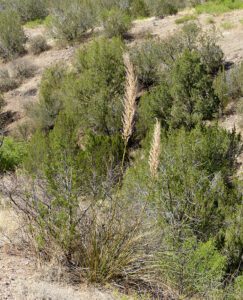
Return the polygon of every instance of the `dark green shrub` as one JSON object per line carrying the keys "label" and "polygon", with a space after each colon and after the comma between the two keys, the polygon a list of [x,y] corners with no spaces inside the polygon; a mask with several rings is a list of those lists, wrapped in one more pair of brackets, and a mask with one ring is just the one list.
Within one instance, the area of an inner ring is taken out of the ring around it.
{"label": "dark green shrub", "polygon": [[236,277],[234,284],[234,295],[236,299],[240,299],[241,296],[243,292],[243,275],[239,275],[241,276]]}
{"label": "dark green shrub", "polygon": [[114,38],[110,40],[102,38],[94,41],[80,50],[77,54],[75,64],[78,74],[75,81],[73,78],[67,79],[65,88],[66,98],[65,104],[70,113],[76,114],[82,125],[83,130],[92,128],[95,132],[108,135],[119,132],[121,128],[122,104],[122,97],[124,92],[125,70],[123,59],[123,55],[124,45],[119,38]]}
{"label": "dark green shrub", "polygon": [[173,105],[173,99],[170,93],[168,83],[164,80],[163,83],[153,88],[142,96],[138,108],[138,120],[136,124],[136,134],[138,135],[139,139],[143,139],[149,131],[149,129],[153,127],[155,118],[156,119],[160,120],[162,127],[168,129],[169,125],[169,122],[171,114],[171,109]]}
{"label": "dark green shrub", "polygon": [[123,37],[131,27],[131,19],[129,15],[116,8],[113,8],[113,9],[105,11],[102,14],[102,23],[105,33],[106,36],[112,38],[110,37],[118,36]]}
{"label": "dark green shrub", "polygon": [[[162,135],[160,162],[158,170],[158,176],[152,185],[149,169],[148,159],[146,152],[138,156],[137,163],[129,170],[123,187],[128,186],[128,192],[130,196],[143,200],[145,198],[150,201],[155,202],[157,206],[161,203],[161,209],[171,210],[170,213],[160,216],[166,219],[171,213],[175,214],[173,220],[187,226],[182,220],[180,222],[180,216],[184,216],[186,222],[192,222],[188,228],[193,228],[195,234],[199,234],[198,237],[206,237],[211,235],[218,235],[218,228],[225,225],[222,218],[234,211],[231,206],[236,207],[240,202],[240,195],[234,185],[228,183],[229,178],[234,174],[237,163],[236,160],[240,152],[241,145],[239,136],[216,127],[210,128],[198,128],[188,132],[183,129],[177,130],[173,130],[166,134]],[[133,188],[136,192],[133,194]],[[141,194],[136,194],[140,191]]]}
{"label": "dark green shrub", "polygon": [[[236,271],[240,261],[242,244],[240,220],[242,215],[241,188],[237,183],[230,181],[235,171],[237,156],[240,152],[240,139],[233,133],[214,127],[198,128],[191,131],[177,130],[165,134],[161,133],[161,139],[159,163],[156,178],[152,177],[149,168],[147,148],[137,155],[132,167],[128,170],[123,183],[123,192],[130,201],[148,202],[151,206],[150,216],[155,217],[161,230],[161,243],[158,252],[161,259],[161,280],[169,279],[164,283],[174,287],[174,292],[187,296],[193,294],[207,295],[210,290],[218,285],[223,286],[222,280],[227,266]],[[231,265],[234,257],[234,269]],[[221,249],[224,256],[220,255]]]}
{"label": "dark green shrub", "polygon": [[53,67],[46,71],[43,77],[40,89],[40,100],[39,104],[28,108],[29,114],[38,128],[47,129],[53,127],[56,118],[61,110],[64,110],[76,120],[83,130],[91,129],[102,134],[111,134],[119,132],[121,128],[122,104],[122,96],[124,92],[125,70],[123,60],[123,53],[124,45],[119,38],[114,38],[110,40],[102,38],[86,45],[78,51],[74,64],[74,71],[70,72],[65,71],[65,67]]}
{"label": "dark green shrub", "polygon": [[219,98],[215,95],[212,84],[212,80],[209,76],[205,65],[201,63],[201,57],[197,53],[185,51],[183,55],[177,59],[171,73],[171,94],[174,100],[174,103],[171,112],[172,119],[170,120],[173,127],[184,125],[189,128],[201,120],[211,119],[218,110],[219,104]]}
{"label": "dark green shrub", "polygon": [[228,86],[226,76],[227,78],[227,72],[226,74],[225,70],[223,70],[219,72],[215,78],[213,84],[213,86],[215,93],[219,99],[220,103],[220,111],[221,115],[223,114],[224,110],[229,102],[230,98],[229,93],[229,88]]}
{"label": "dark green shrub", "polygon": [[44,36],[40,35],[38,35],[34,37],[30,40],[29,50],[32,54],[37,55],[38,55],[43,52],[49,49],[49,47],[46,40]]}
{"label": "dark green shrub", "polygon": [[24,52],[24,44],[26,40],[23,30],[21,26],[20,19],[17,13],[13,11],[1,11],[0,14],[0,57],[4,59],[4,60],[8,60],[21,54]]}
{"label": "dark green shrub", "polygon": [[[218,112],[220,102],[213,88],[213,79],[208,75],[206,66],[202,64],[200,55],[198,52],[186,50],[182,55],[177,58],[172,66],[171,70],[166,69],[166,75],[161,84],[153,89],[148,93],[144,95],[139,105],[139,119],[138,127],[144,128],[153,122],[153,117],[158,117],[164,127],[172,126],[174,128],[184,126],[189,129],[204,120],[212,119],[213,115]],[[150,120],[144,126],[146,118]]]}
{"label": "dark green shrub", "polygon": [[221,49],[217,45],[214,33],[203,33],[196,23],[188,23],[183,26],[181,30],[177,33],[164,39],[162,41],[158,40],[156,41],[148,39],[130,50],[132,60],[136,68],[139,80],[140,80],[141,84],[147,87],[156,83],[165,67],[171,69],[171,68],[178,57],[182,54],[184,50],[196,51],[199,53],[201,62],[205,65],[207,73],[214,76],[223,66],[223,54]]}
{"label": "dark green shrub", "polygon": [[221,254],[216,248],[214,243],[211,241],[204,243],[197,243],[195,239],[189,238],[183,242],[177,244],[172,242],[167,245],[167,250],[163,251],[163,255],[160,262],[161,266],[161,275],[164,281],[168,284],[180,295],[188,296],[194,294],[204,296],[208,295],[217,288],[217,289],[222,285],[222,281],[225,274],[226,262],[226,257]]}
{"label": "dark green shrub", "polygon": [[24,144],[20,142],[16,142],[12,139],[10,138],[4,138],[2,146],[0,148],[0,172],[2,173],[8,171],[14,171],[17,166],[22,162],[26,154],[26,148]]}
{"label": "dark green shrub", "polygon": [[43,75],[40,87],[39,96],[39,103],[33,105],[31,104],[26,107],[27,113],[31,118],[34,122],[35,126],[38,128],[47,130],[53,127],[55,122],[56,118],[63,107],[62,90],[62,84],[64,79],[66,75],[65,66],[56,65],[48,69],[47,69]]}
{"label": "dark green shrub", "polygon": [[164,64],[170,68],[178,57],[183,53],[186,49],[191,51],[198,50],[198,47],[200,47],[200,43],[198,43],[198,39],[202,30],[200,28],[196,23],[192,22],[191,23],[187,23],[183,26],[181,30],[175,34],[164,39],[161,43],[161,59]]}
{"label": "dark green shrub", "polygon": [[[98,197],[102,196],[103,190],[103,185],[108,185],[110,188],[115,186],[119,179],[121,174],[121,163],[124,150],[124,144],[120,134],[112,135],[114,136],[98,135],[88,133],[81,141],[83,149],[85,149],[83,154],[81,163],[83,171],[83,183],[82,185],[87,187],[86,191],[86,195],[90,194],[93,196]],[[92,183],[96,186],[92,186],[91,182]]]}
{"label": "dark green shrub", "polygon": [[[231,271],[236,269],[237,270],[239,263],[240,262],[242,258],[243,238],[243,225],[241,221],[243,216],[243,207],[241,202],[240,204],[236,206],[234,210],[231,211],[231,214],[228,214],[227,221],[228,226],[227,227],[224,234],[225,234],[225,252],[228,257],[229,263],[229,270]],[[239,183],[239,190],[240,194],[242,188],[241,183]],[[242,193],[241,196],[242,198]]]}
{"label": "dark green shrub", "polygon": [[217,36],[215,32],[208,32],[201,34],[199,37],[199,42],[200,44],[199,49],[201,56],[202,61],[207,67],[207,72],[210,74],[215,75],[222,67],[224,60],[224,54],[220,47],[217,43]]}

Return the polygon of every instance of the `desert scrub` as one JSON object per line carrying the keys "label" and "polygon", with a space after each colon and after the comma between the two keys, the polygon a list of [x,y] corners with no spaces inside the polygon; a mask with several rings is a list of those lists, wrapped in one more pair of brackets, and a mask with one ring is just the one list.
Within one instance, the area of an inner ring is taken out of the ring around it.
{"label": "desert scrub", "polygon": [[243,65],[242,63],[238,63],[240,64],[234,66],[234,67],[227,71],[226,82],[228,90],[228,94],[230,98],[234,99],[238,99],[242,97],[243,95],[243,87],[242,89],[243,83]]}
{"label": "desert scrub", "polygon": [[[76,121],[66,114],[62,114],[57,121],[53,130],[48,135],[38,132],[34,135],[28,149],[28,154],[24,163],[25,168],[28,172],[19,177],[15,197],[18,208],[22,211],[26,221],[30,226],[25,227],[33,233],[30,242],[34,244],[37,252],[44,254],[45,259],[55,259],[70,267],[74,262],[82,278],[86,278],[90,282],[104,283],[120,278],[131,278],[142,269],[136,267],[142,263],[144,270],[147,258],[141,250],[145,245],[145,229],[142,231],[144,220],[142,206],[136,208],[136,218],[132,218],[129,213],[134,212],[133,203],[126,203],[111,194],[112,184],[116,174],[111,168],[117,153],[114,143],[114,138],[97,136],[91,136],[83,151],[77,145],[77,126]],[[27,193],[21,187],[21,180],[26,180],[40,192],[35,203],[35,188]],[[26,194],[25,201],[20,199]],[[104,173],[104,177],[100,177],[100,172]],[[96,193],[99,188],[101,193]],[[35,162],[32,157],[36,157]],[[68,182],[73,183],[69,186]]]}
{"label": "desert scrub", "polygon": [[25,51],[24,46],[26,39],[23,29],[22,30],[20,19],[17,13],[13,11],[1,11],[0,14],[0,57],[5,60],[9,60],[21,54]]}
{"label": "desert scrub", "polygon": [[111,39],[103,38],[97,39],[86,45],[77,52],[75,63],[75,67],[78,73],[78,81],[68,80],[68,85],[73,87],[68,92],[66,99],[68,106],[72,105],[71,109],[75,108],[78,113],[83,128],[94,130],[97,133],[111,135],[120,131],[122,127],[121,121],[122,109],[122,99],[124,94],[125,76],[125,69],[123,59],[123,54],[125,46],[120,38],[115,37]]}
{"label": "desert scrub", "polygon": [[62,91],[62,85],[67,73],[64,66],[63,66],[59,65],[55,65],[45,70],[44,74],[43,74],[40,86],[39,95],[39,100],[38,104],[34,105],[30,103],[25,107],[27,115],[31,118],[34,124],[33,126],[39,128],[37,129],[46,130],[52,128],[59,113],[63,107],[62,94],[61,89]]}
{"label": "desert scrub", "polygon": [[118,9],[115,8],[109,11],[103,11],[102,16],[102,23],[104,30],[105,34],[107,37],[111,37],[118,36],[123,37],[131,27],[131,17],[127,14]]}
{"label": "desert scrub", "polygon": [[0,72],[0,92],[4,93],[17,88],[21,83],[24,79],[29,78],[34,76],[36,71],[36,67],[29,62],[28,60],[21,58],[15,60],[10,63],[8,69],[6,68],[2,68]]}
{"label": "desert scrub", "polygon": [[48,50],[48,48],[49,48],[46,40],[44,36],[42,35],[38,35],[34,37],[30,40],[29,50],[32,54],[37,55],[38,55],[43,52]]}
{"label": "desert scrub", "polygon": [[212,119],[214,115],[218,110],[220,101],[213,88],[213,80],[208,74],[207,69],[207,65],[202,63],[202,58],[199,51],[190,51],[186,48],[177,59],[176,58],[170,69],[166,69],[166,75],[160,77],[160,83],[144,94],[139,103],[138,111],[139,117],[137,125],[137,133],[143,135],[147,130],[154,118],[158,118],[160,120],[162,127],[166,128],[170,127],[177,128],[183,126],[191,130],[196,124],[200,123],[204,120]]}
{"label": "desert scrub", "polygon": [[131,48],[130,53],[131,59],[135,67],[138,78],[140,84],[146,88],[157,83],[159,79],[160,75],[161,55],[161,42],[149,39],[140,43],[138,46]]}
{"label": "desert scrub", "polygon": [[4,68],[0,70],[0,92],[3,93],[7,92],[14,89],[18,87],[20,83],[20,81],[15,78],[14,78],[11,76],[10,75],[8,69]]}
{"label": "desert scrub", "polygon": [[4,5],[5,3],[6,8],[15,11],[20,16],[22,23],[38,19],[42,19],[46,17],[48,12],[47,11],[47,1],[45,0],[37,0],[39,1],[33,0],[8,0],[6,1],[4,0]]}
{"label": "desert scrub", "polygon": [[22,142],[18,142],[9,137],[5,137],[3,140],[3,144],[0,148],[0,173],[6,172],[9,171],[13,171],[20,165],[24,158],[26,154],[26,147],[25,143]]}
{"label": "desert scrub", "polygon": [[70,0],[64,0],[57,3],[54,3],[50,11],[51,11],[50,17],[48,21],[48,25],[50,32],[54,38],[65,42],[71,42],[81,40],[84,35],[87,31],[95,26],[96,22],[95,9],[94,11],[92,1],[88,0],[87,1],[79,0],[73,0],[70,4]]}
{"label": "desert scrub", "polygon": [[172,15],[177,13],[179,9],[184,8],[187,4],[187,2],[183,0],[164,0],[160,1],[156,0],[145,0],[145,2],[147,6],[150,13],[150,15],[155,16],[162,17],[168,15]]}
{"label": "desert scrub", "polygon": [[36,66],[31,63],[28,59],[23,58],[19,58],[19,59],[13,61],[11,64],[12,73],[13,77],[21,81],[25,79],[30,78],[34,76],[36,71]]}

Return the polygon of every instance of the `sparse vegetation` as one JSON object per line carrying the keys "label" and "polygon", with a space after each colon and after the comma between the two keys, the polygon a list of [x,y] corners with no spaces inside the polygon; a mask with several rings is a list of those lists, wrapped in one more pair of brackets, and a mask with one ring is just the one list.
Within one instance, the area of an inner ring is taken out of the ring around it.
{"label": "sparse vegetation", "polygon": [[37,36],[36,36],[31,39],[29,49],[31,53],[35,55],[39,55],[41,53],[45,51],[49,48],[46,40],[44,36],[40,35],[39,35]]}
{"label": "sparse vegetation", "polygon": [[234,28],[236,26],[232,23],[228,22],[223,22],[221,25],[221,27],[225,30],[230,30]]}
{"label": "sparse vegetation", "polygon": [[178,24],[182,24],[186,22],[195,20],[198,18],[194,15],[186,15],[180,18],[175,21],[177,25]]}
{"label": "sparse vegetation", "polygon": [[0,71],[0,92],[2,93],[7,92],[14,89],[18,86],[20,82],[17,79],[10,76],[8,69],[4,68]]}
{"label": "sparse vegetation", "polygon": [[214,24],[215,22],[214,18],[212,17],[208,17],[206,21],[206,24]]}
{"label": "sparse vegetation", "polygon": [[22,59],[18,59],[12,62],[12,71],[14,78],[16,78],[21,81],[27,78],[30,78],[34,76],[35,75],[36,67],[29,61],[25,59],[21,58]]}
{"label": "sparse vegetation", "polygon": [[223,13],[236,9],[241,9],[243,8],[243,4],[241,0],[208,0],[210,1],[205,1],[205,2],[201,4],[196,7],[196,11],[199,13],[219,14]]}

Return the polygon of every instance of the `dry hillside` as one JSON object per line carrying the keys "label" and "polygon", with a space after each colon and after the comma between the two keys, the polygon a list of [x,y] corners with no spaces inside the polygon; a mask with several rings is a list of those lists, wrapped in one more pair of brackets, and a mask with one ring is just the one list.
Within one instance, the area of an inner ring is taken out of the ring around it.
{"label": "dry hillside", "polygon": [[[25,256],[19,254],[18,249],[9,249],[4,244],[9,241],[5,234],[11,237],[17,228],[8,229],[10,225],[16,217],[8,213],[3,211],[0,217],[0,299],[5,299],[9,300],[18,299],[50,299],[78,299],[103,300],[116,299],[115,296],[105,293],[93,288],[83,287],[81,292],[77,291],[77,287],[67,287],[61,284],[56,284],[46,278],[40,275],[41,271],[36,271],[36,267],[27,253]],[[75,52],[75,48],[70,46],[65,48],[60,48],[56,47],[52,40],[47,40],[51,47],[48,51],[42,53],[38,56],[27,54],[25,58],[36,66],[35,75],[29,79],[25,79],[23,83],[16,89],[4,94],[6,105],[2,113],[13,117],[5,129],[10,132],[14,130],[22,121],[26,119],[25,112],[25,107],[28,103],[37,101],[38,97],[38,91],[43,71],[48,67],[59,62],[63,63],[70,62]],[[214,25],[220,34],[220,38],[219,42],[225,54],[225,60],[236,64],[243,59],[243,25],[241,21],[243,18],[243,10],[239,10],[217,16],[202,15],[198,16],[198,21],[204,29]],[[177,30],[179,25],[175,21],[185,15],[193,12],[184,11],[174,16],[170,16],[163,19],[152,18],[134,21],[130,34],[133,38],[128,42],[134,45],[148,33],[163,39]],[[239,125],[239,121],[243,116],[237,115],[234,104],[231,104],[230,113],[221,120],[222,126],[231,131],[234,128],[243,135],[243,131]],[[41,26],[33,29],[25,28],[26,35],[30,38],[39,34],[45,34],[45,28]],[[232,26],[223,26],[226,22]],[[239,174],[243,171],[242,165]],[[240,161],[243,163],[243,156]],[[34,294],[35,298],[30,297]]]}

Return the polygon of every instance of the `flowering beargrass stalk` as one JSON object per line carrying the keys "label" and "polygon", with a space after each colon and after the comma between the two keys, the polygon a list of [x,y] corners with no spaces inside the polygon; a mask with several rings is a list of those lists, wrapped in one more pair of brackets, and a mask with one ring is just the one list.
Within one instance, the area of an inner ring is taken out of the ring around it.
{"label": "flowering beargrass stalk", "polygon": [[156,177],[158,169],[159,163],[160,150],[161,132],[161,127],[160,123],[156,118],[156,121],[154,129],[153,138],[149,155],[149,162],[150,172],[152,177]]}
{"label": "flowering beargrass stalk", "polygon": [[124,57],[124,61],[126,69],[126,82],[125,95],[123,103],[124,112],[123,113],[122,121],[123,127],[122,136],[125,144],[123,157],[122,162],[122,167],[123,169],[124,160],[128,142],[132,134],[134,126],[134,121],[136,110],[136,99],[138,87],[138,82],[137,77],[135,73],[133,64],[131,62],[129,55],[125,55]]}

